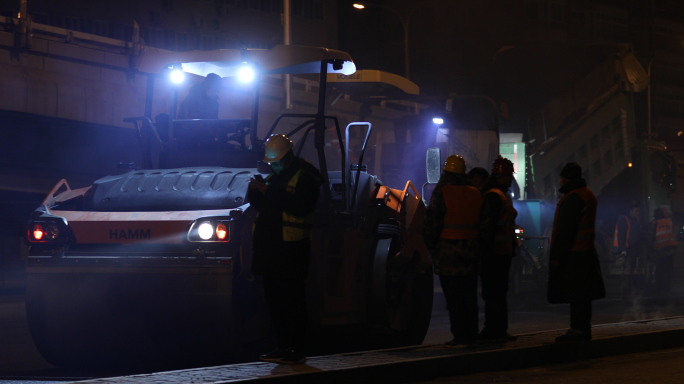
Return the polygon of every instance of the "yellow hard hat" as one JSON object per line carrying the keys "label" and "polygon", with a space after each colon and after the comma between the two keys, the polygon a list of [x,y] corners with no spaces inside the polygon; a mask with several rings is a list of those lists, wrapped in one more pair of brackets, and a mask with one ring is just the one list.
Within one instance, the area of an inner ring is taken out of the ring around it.
{"label": "yellow hard hat", "polygon": [[280,134],[272,134],[267,140],[265,144],[265,153],[263,161],[268,163],[280,161],[293,147],[293,143],[287,136]]}
{"label": "yellow hard hat", "polygon": [[466,164],[462,156],[456,155],[450,155],[446,160],[444,165],[443,170],[448,172],[464,174],[466,173]]}

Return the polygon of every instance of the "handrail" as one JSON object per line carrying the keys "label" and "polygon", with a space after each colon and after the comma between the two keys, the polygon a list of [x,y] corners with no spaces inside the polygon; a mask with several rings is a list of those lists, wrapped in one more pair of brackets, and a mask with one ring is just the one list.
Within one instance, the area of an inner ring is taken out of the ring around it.
{"label": "handrail", "polygon": [[[305,140],[308,133],[320,120],[332,120],[334,123],[341,149],[344,148],[344,144],[339,126],[339,122],[336,116],[324,115],[315,113],[311,114],[295,113],[286,113],[278,116],[272,124],[265,137],[268,138],[275,130],[280,121],[285,118],[313,118],[313,120],[308,120],[297,127],[288,133],[288,136],[292,135],[303,129],[308,125],[313,124],[312,128],[307,129],[304,139]],[[344,185],[343,192],[343,200],[347,205],[347,191],[346,170],[342,169],[342,185]],[[346,163],[346,154],[344,150],[341,150],[341,163],[343,167]],[[327,174],[323,175],[325,182],[329,181]],[[299,152],[303,147],[303,143],[300,143]],[[253,141],[252,146],[256,147],[257,143]],[[326,196],[330,193],[327,189]],[[262,146],[260,142],[258,146]],[[348,208],[345,204],[345,209]]]}
{"label": "handrail", "polygon": [[123,122],[133,123],[135,127],[138,131],[140,136],[142,136],[142,124],[139,128],[137,122],[139,121],[148,123],[151,130],[160,144],[161,144],[163,147],[164,143],[160,136],[156,127],[149,117],[146,116],[125,118],[124,117]]}
{"label": "handrail", "polygon": [[350,149],[349,146],[349,130],[351,126],[366,126],[368,127],[360,155],[355,178],[353,190],[351,196],[351,203],[347,210],[353,210],[355,206],[359,180],[360,178],[361,166],[363,158],[366,148],[372,129],[372,124],[368,122],[353,122],[348,124],[345,130],[345,150],[346,154],[345,169],[344,173],[350,171],[349,158],[348,154]]}
{"label": "handrail", "polygon": [[420,198],[421,196],[419,192],[417,190],[414,184],[409,180],[408,180],[405,187],[403,191],[403,196],[406,196],[408,191],[409,187],[414,191],[416,198]]}
{"label": "handrail", "polygon": [[61,179],[52,189],[48,194],[42,204],[46,206],[47,207],[54,205],[55,195],[58,190],[62,188],[62,186],[66,186],[67,192],[71,191],[71,189],[66,179]]}

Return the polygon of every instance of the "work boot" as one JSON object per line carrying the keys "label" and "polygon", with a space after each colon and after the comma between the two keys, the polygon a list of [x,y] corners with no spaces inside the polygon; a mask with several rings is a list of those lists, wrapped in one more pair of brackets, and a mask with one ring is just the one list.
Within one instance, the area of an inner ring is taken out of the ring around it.
{"label": "work boot", "polygon": [[287,351],[287,350],[283,348],[279,348],[269,353],[260,355],[260,360],[268,362],[276,362],[280,359],[284,357]]}
{"label": "work boot", "polygon": [[591,331],[582,331],[570,328],[565,334],[560,336],[554,340],[559,343],[568,342],[572,342],[587,341],[591,340],[592,336],[591,335]]}
{"label": "work boot", "polygon": [[517,336],[511,335],[504,331],[500,332],[495,332],[485,328],[479,333],[477,337],[477,341],[482,342],[500,343],[504,343],[509,341],[513,341],[517,340]]}
{"label": "work boot", "polygon": [[292,349],[287,349],[282,357],[274,361],[279,364],[288,364],[286,365],[302,364],[306,362],[306,358],[304,353],[296,351]]}
{"label": "work boot", "polygon": [[475,348],[476,344],[475,341],[468,341],[455,338],[450,341],[444,343],[444,345],[451,346],[459,346],[467,348]]}

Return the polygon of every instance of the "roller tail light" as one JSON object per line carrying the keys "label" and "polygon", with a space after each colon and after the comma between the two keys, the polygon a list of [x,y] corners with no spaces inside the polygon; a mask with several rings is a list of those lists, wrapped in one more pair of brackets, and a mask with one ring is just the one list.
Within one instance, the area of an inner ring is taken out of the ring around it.
{"label": "roller tail light", "polygon": [[71,240],[70,232],[66,223],[62,220],[37,220],[29,223],[28,234],[27,238],[30,243],[53,243],[58,244],[63,243],[67,243]]}

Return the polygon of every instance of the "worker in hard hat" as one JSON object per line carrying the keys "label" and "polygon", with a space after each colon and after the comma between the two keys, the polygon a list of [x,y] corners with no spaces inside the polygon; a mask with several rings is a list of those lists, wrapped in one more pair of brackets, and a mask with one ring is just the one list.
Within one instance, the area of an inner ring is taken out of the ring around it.
{"label": "worker in hard hat", "polygon": [[484,188],[483,197],[483,229],[481,234],[480,265],[480,280],[485,308],[485,320],[484,327],[478,337],[478,341],[491,342],[505,342],[516,338],[508,334],[508,313],[507,296],[509,280],[509,271],[514,253],[515,234],[514,229],[517,212],[513,206],[509,192],[513,179],[514,170],[513,163],[507,158],[499,157],[494,161],[489,182]]}
{"label": "worker in hard hat", "polygon": [[297,364],[305,362],[304,345],[307,319],[305,293],[305,280],[308,274],[310,239],[314,213],[323,179],[319,171],[309,162],[294,155],[292,141],[284,135],[272,135],[266,140],[264,161],[271,165],[272,173],[263,181],[252,178],[249,183],[247,196],[252,207],[256,209],[257,215],[253,228],[253,253],[252,274],[263,276],[264,295],[275,330],[278,345],[274,351],[260,356],[261,360],[285,364]]}
{"label": "worker in hard hat", "polygon": [[566,333],[556,338],[556,342],[574,342],[591,340],[592,301],[605,297],[605,288],[601,273],[599,260],[595,245],[595,225],[597,205],[597,199],[582,177],[582,169],[578,163],[572,162],[566,164],[561,171],[559,192],[565,195],[558,202],[554,219],[550,249],[547,299],[551,304],[566,303],[570,304],[570,328]]}
{"label": "worker in hard hat", "polygon": [[434,261],[434,271],[439,277],[447,305],[453,339],[444,344],[452,346],[474,346],[478,335],[477,274],[477,254],[482,198],[481,192],[474,186],[466,173],[466,164],[462,156],[452,155],[447,158],[439,181],[436,186],[426,210],[423,230],[425,243]]}

